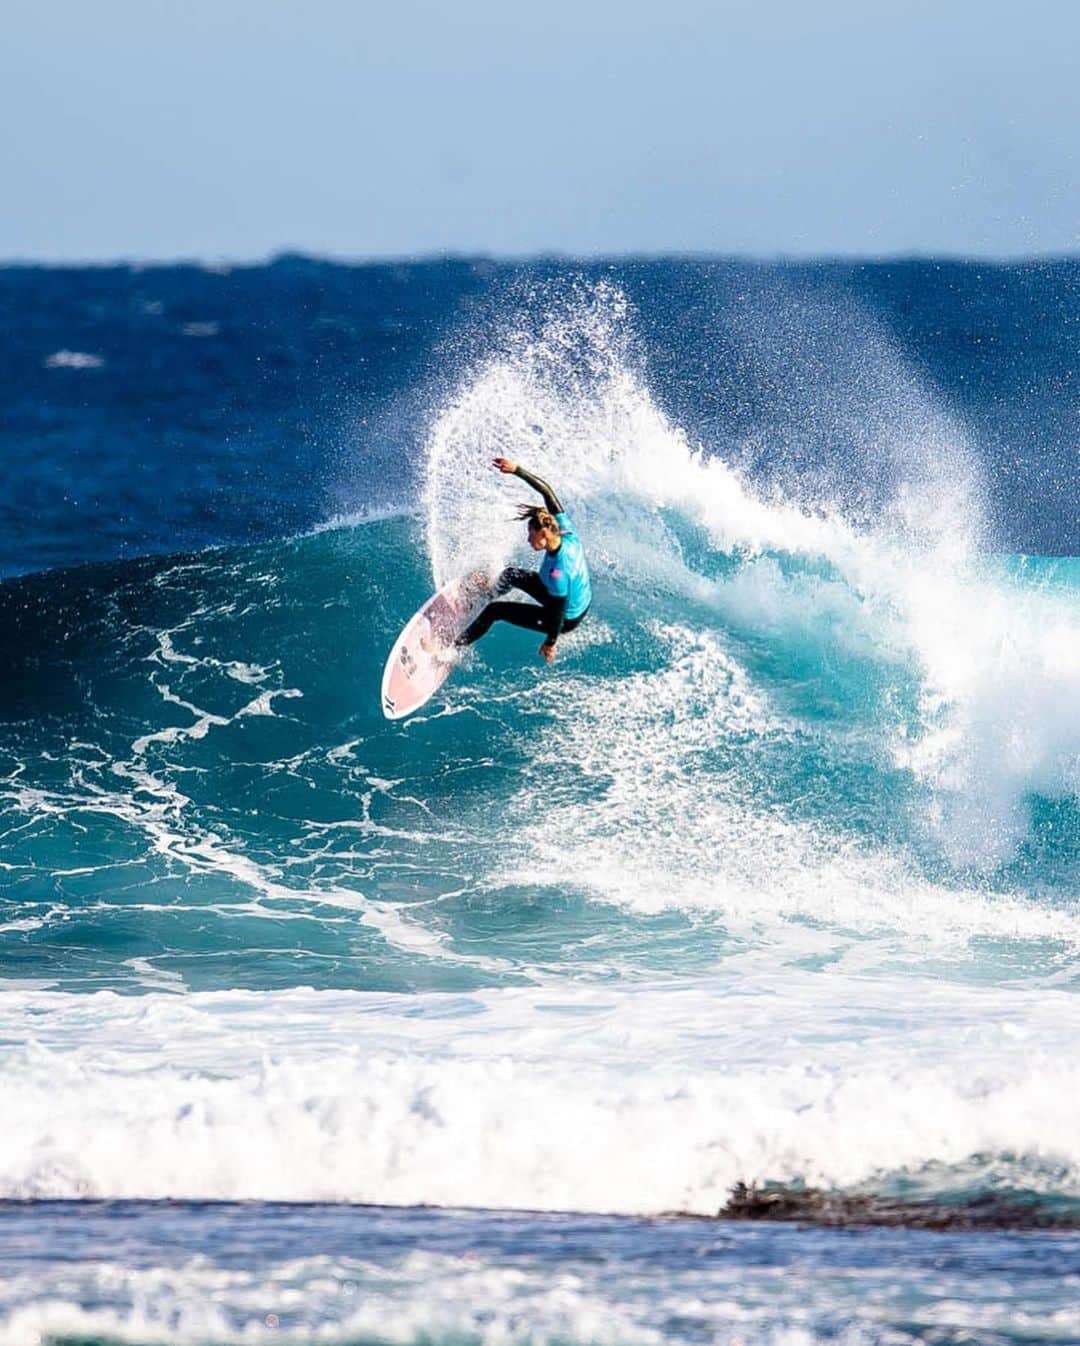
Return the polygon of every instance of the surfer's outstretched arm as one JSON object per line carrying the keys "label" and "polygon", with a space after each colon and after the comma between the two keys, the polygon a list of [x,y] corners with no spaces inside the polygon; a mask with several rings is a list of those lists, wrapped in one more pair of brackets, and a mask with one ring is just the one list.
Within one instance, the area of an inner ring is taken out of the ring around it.
{"label": "surfer's outstretched arm", "polygon": [[562,506],[551,487],[544,481],[511,460],[500,457],[493,460],[495,465],[502,472],[515,475],[527,483],[542,496],[547,510],[554,515],[562,512]]}

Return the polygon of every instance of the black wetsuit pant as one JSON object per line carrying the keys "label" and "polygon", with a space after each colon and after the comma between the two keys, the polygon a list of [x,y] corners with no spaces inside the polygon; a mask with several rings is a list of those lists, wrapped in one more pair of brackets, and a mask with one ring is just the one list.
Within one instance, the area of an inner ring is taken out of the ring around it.
{"label": "black wetsuit pant", "polygon": [[[552,600],[537,572],[515,567],[509,567],[503,571],[493,587],[495,594],[502,594],[511,588],[518,589],[535,599],[540,606],[515,602],[491,602],[457,640],[457,645],[470,645],[484,636],[495,622],[504,621],[520,628],[550,635],[553,623]],[[583,613],[578,616],[562,621],[561,633],[573,631],[588,613]],[[561,605],[566,600],[558,600]]]}

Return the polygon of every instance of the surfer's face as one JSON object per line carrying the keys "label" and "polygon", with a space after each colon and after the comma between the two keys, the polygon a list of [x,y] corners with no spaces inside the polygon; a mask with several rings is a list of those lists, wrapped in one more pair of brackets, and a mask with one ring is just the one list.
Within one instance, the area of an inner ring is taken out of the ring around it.
{"label": "surfer's face", "polygon": [[530,524],[528,530],[528,538],[531,548],[538,551],[546,549],[547,543],[548,533],[547,529],[542,526]]}

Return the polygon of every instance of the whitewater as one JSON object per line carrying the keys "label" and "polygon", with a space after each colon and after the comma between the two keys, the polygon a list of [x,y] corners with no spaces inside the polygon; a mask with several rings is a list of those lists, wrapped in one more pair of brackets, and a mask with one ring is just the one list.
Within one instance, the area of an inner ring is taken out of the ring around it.
{"label": "whitewater", "polygon": [[[241,1341],[276,1333],[350,1341],[1076,1341],[1080,1163],[1077,960],[1080,943],[1080,561],[1001,548],[987,460],[965,416],[864,306],[828,308],[827,341],[791,381],[743,304],[723,331],[746,379],[768,392],[782,452],[763,462],[769,425],[722,444],[678,416],[629,285],[575,274],[498,288],[431,353],[429,371],[377,419],[363,462],[321,520],[207,547],[140,546],[0,582],[0,1016],[5,1266],[0,1286],[0,1340]],[[503,453],[553,482],[589,549],[595,608],[547,670],[522,632],[494,628],[423,712],[401,724],[382,720],[378,677],[395,634],[432,588],[467,570],[529,561],[513,509],[524,488],[490,468]],[[995,1233],[844,1232],[710,1221],[741,1188],[931,1208],[959,1224],[993,1205]],[[44,364],[42,378],[103,378],[111,365]],[[807,309],[781,305],[784,340],[806,342]],[[355,1205],[383,1208],[350,1234],[340,1220]],[[61,1248],[88,1238],[87,1258],[67,1269]],[[177,315],[182,327],[220,317],[206,305]]]}

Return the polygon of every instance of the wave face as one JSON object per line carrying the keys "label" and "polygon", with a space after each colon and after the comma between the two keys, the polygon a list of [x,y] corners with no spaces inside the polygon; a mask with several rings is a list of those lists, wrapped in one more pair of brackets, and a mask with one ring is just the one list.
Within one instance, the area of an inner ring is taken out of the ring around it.
{"label": "wave face", "polygon": [[[877,325],[835,317],[825,345],[838,350],[809,441],[843,440],[842,460],[718,453],[682,425],[662,395],[634,304],[613,280],[546,278],[462,328],[415,443],[400,446],[399,490],[319,529],[251,544],[26,574],[0,584],[0,941],[5,1132],[0,1197],[40,1201],[84,1197],[349,1202],[561,1211],[714,1214],[737,1183],[822,1189],[960,1206],[992,1196],[1080,1221],[1076,968],[1080,936],[1080,562],[999,552],[986,456],[968,420]],[[425,712],[402,724],[382,720],[378,678],[392,638],[435,584],[464,569],[525,558],[511,506],[525,489],[489,469],[494,454],[513,454],[557,485],[589,547],[596,608],[548,671],[523,633],[495,628]],[[783,435],[807,391],[787,388]],[[745,369],[765,357],[748,338]]]}

